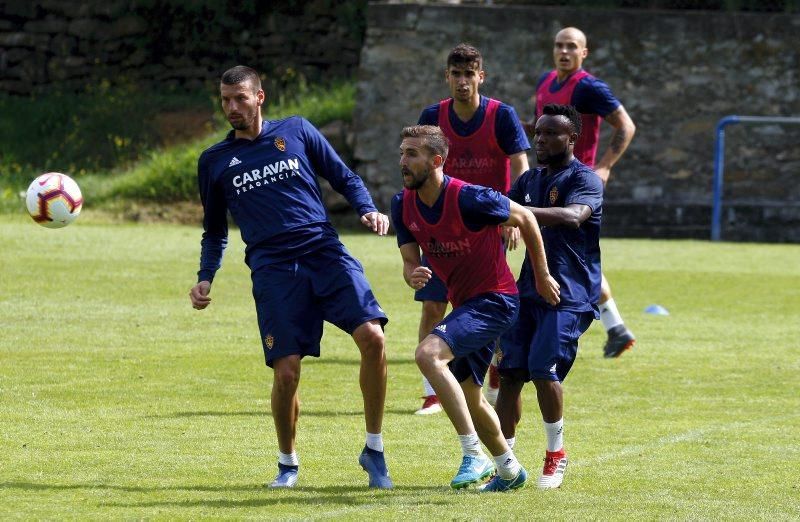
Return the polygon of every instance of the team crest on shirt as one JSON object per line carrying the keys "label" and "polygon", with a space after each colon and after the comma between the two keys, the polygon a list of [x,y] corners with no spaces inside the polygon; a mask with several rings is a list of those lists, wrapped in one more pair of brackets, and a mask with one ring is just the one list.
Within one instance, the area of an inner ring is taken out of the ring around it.
{"label": "team crest on shirt", "polygon": [[276,137],[274,141],[275,146],[280,150],[280,151],[285,152],[286,148],[286,146],[284,138],[280,137]]}
{"label": "team crest on shirt", "polygon": [[550,191],[549,194],[549,201],[552,206],[557,200],[559,195],[557,187],[554,186]]}
{"label": "team crest on shirt", "polygon": [[270,334],[269,334],[264,338],[264,342],[268,350],[273,348],[274,342],[274,337]]}

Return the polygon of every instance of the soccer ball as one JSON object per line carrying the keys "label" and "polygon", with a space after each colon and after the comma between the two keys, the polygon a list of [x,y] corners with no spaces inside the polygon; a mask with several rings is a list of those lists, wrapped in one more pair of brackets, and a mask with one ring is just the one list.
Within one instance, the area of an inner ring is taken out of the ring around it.
{"label": "soccer ball", "polygon": [[58,228],[65,227],[77,218],[82,208],[83,198],[77,183],[67,175],[54,172],[39,175],[28,187],[26,195],[26,204],[28,212],[36,223],[48,228]]}

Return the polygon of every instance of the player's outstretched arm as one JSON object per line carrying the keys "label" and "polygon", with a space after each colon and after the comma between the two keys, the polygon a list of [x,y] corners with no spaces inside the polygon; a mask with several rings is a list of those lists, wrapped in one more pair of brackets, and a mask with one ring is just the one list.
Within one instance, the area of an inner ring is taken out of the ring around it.
{"label": "player's outstretched arm", "polygon": [[201,310],[206,308],[211,302],[211,297],[209,297],[211,283],[208,281],[200,281],[190,290],[189,295],[194,309]]}
{"label": "player's outstretched arm", "polygon": [[389,227],[389,220],[387,215],[375,211],[364,214],[361,218],[361,223],[368,228],[369,228],[380,236],[386,235]]}
{"label": "player's outstretched arm", "polygon": [[571,204],[564,207],[549,207],[545,208],[535,207],[525,207],[533,213],[536,218],[538,223],[543,226],[564,226],[568,228],[578,229],[584,221],[591,216],[592,210],[589,206],[581,204]]}
{"label": "player's outstretched arm", "polygon": [[530,210],[510,200],[510,217],[504,225],[518,226],[527,248],[527,254],[530,258],[534,273],[537,291],[545,301],[554,306],[560,302],[560,284],[550,275],[542,238],[536,218]]}
{"label": "player's outstretched arm", "polygon": [[622,156],[633,138],[636,129],[635,125],[625,109],[621,104],[615,111],[605,117],[605,121],[609,123],[614,129],[608,147],[595,166],[594,169],[605,185],[610,177],[610,170]]}

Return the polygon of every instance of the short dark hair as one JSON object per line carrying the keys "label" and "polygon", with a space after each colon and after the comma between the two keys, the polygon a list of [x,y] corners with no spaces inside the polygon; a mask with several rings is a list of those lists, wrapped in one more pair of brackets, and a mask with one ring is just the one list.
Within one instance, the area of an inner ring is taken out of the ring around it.
{"label": "short dark hair", "polygon": [[452,65],[464,65],[475,66],[478,70],[482,70],[482,56],[478,49],[471,45],[466,43],[460,43],[450,51],[447,60],[446,67],[448,68]]}
{"label": "short dark hair", "polygon": [[221,78],[221,83],[227,85],[234,85],[248,81],[251,83],[255,91],[261,90],[261,82],[258,72],[252,68],[241,65],[237,65],[224,72]]}
{"label": "short dark hair", "polygon": [[422,138],[423,142],[423,147],[435,155],[439,155],[446,160],[449,149],[449,142],[447,138],[438,126],[430,125],[417,125],[403,128],[401,135],[402,138]]}
{"label": "short dark hair", "polygon": [[580,115],[574,106],[570,105],[547,104],[543,108],[542,115],[558,115],[565,116],[572,124],[574,132],[580,136],[582,128],[581,117]]}

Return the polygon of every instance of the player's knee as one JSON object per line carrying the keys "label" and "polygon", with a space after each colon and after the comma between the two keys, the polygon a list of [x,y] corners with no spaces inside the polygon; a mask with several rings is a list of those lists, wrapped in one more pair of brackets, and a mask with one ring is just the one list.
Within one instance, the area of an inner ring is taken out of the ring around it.
{"label": "player's knee", "polygon": [[286,389],[290,390],[296,388],[299,382],[300,376],[300,365],[288,364],[276,365],[274,367],[274,372],[273,385],[278,387],[280,389]]}
{"label": "player's knee", "polygon": [[417,348],[415,352],[415,361],[420,370],[424,373],[428,370],[432,369],[434,365],[434,354],[429,344],[422,342]]}
{"label": "player's knee", "polygon": [[435,336],[430,336],[418,346],[415,352],[415,362],[424,375],[430,372],[435,372],[447,366],[447,360],[443,359],[440,349],[436,342],[429,342],[428,339]]}
{"label": "player's knee", "polygon": [[500,384],[502,388],[510,390],[521,389],[527,379],[527,371],[520,369],[513,370],[504,370],[500,372]]}
{"label": "player's knee", "polygon": [[383,330],[378,323],[369,322],[362,325],[354,332],[353,336],[363,356],[367,357],[378,356],[382,356],[385,344],[385,339]]}

